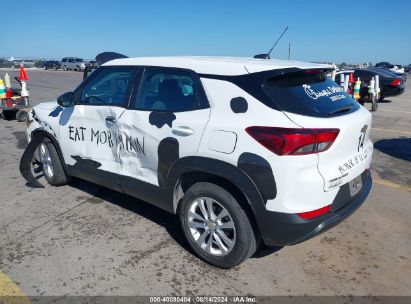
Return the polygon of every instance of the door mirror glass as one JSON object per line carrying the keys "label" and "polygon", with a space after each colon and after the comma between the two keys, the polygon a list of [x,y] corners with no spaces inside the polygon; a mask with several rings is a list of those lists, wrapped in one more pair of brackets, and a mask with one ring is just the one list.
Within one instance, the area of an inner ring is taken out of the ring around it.
{"label": "door mirror glass", "polygon": [[74,106],[74,96],[73,92],[66,92],[57,98],[57,102],[60,106],[65,107],[70,107]]}

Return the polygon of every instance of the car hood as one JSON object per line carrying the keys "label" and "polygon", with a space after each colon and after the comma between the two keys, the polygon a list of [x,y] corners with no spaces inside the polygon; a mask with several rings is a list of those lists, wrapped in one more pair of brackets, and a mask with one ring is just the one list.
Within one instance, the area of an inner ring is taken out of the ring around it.
{"label": "car hood", "polygon": [[57,101],[50,101],[48,102],[44,102],[39,104],[35,106],[35,108],[45,110],[52,110],[58,106],[58,105]]}

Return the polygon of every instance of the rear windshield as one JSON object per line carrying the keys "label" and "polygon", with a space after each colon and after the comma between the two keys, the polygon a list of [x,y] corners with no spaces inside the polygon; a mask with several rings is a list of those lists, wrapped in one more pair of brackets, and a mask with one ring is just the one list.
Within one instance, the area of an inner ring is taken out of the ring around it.
{"label": "rear windshield", "polygon": [[284,111],[307,116],[324,117],[329,117],[342,115],[356,111],[359,107],[358,103],[338,85],[328,77],[321,71],[311,70],[309,71],[302,71],[274,76],[265,80],[263,84],[263,90],[269,97],[280,109]]}

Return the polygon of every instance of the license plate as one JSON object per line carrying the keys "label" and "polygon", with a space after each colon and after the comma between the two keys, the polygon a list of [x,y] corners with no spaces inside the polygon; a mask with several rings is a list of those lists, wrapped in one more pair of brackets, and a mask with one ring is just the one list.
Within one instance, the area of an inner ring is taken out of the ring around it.
{"label": "license plate", "polygon": [[360,175],[349,182],[350,193],[352,197],[353,196],[356,195],[360,190],[362,188],[362,184],[361,175]]}

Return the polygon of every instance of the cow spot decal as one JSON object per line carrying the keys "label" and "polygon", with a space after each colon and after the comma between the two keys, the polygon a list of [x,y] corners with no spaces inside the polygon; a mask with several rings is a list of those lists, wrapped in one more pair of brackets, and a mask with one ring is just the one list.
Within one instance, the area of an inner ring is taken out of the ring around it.
{"label": "cow spot decal", "polygon": [[236,97],[232,99],[231,98],[230,104],[231,108],[234,113],[243,113],[247,112],[248,108],[248,104],[246,99],[242,97]]}
{"label": "cow spot decal", "polygon": [[82,157],[77,155],[75,156],[71,155],[71,156],[76,162],[74,165],[75,168],[80,168],[84,169],[87,168],[95,170],[99,168],[102,164],[96,161],[90,159],[82,158]]}
{"label": "cow spot decal", "polygon": [[171,137],[167,137],[162,140],[159,144],[158,149],[158,182],[160,187],[165,187],[168,174],[170,170],[172,165],[179,159],[179,143],[177,139]]}
{"label": "cow spot decal", "polygon": [[253,181],[257,187],[264,200],[274,199],[276,196],[276,185],[273,173],[270,164],[263,158],[255,154],[246,152],[241,154],[238,160],[238,167],[248,175]]}
{"label": "cow spot decal", "polygon": [[171,129],[173,121],[177,118],[176,117],[175,114],[171,112],[158,112],[154,111],[150,113],[149,118],[149,123],[158,127],[158,128],[162,128],[166,123]]}

